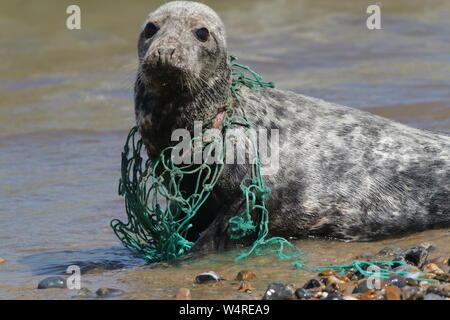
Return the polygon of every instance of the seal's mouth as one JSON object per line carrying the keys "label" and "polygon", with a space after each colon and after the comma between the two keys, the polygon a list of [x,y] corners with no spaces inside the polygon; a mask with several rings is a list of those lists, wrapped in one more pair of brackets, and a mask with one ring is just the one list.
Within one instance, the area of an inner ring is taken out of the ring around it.
{"label": "seal's mouth", "polygon": [[149,83],[152,89],[156,90],[156,92],[161,92],[166,91],[169,93],[176,95],[183,94],[189,83],[188,79],[190,79],[189,73],[187,71],[175,66],[167,64],[162,65],[154,65],[143,68],[143,76],[148,80],[147,83]]}

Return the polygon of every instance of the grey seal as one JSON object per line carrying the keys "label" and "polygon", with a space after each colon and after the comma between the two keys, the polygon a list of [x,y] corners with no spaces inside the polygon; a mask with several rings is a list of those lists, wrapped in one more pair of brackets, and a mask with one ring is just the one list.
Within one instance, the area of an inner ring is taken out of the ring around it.
{"label": "grey seal", "polygon": [[[256,128],[279,129],[279,169],[276,174],[265,176],[265,183],[272,191],[266,198],[266,205],[269,211],[269,235],[297,238],[314,237],[359,241],[375,240],[428,229],[450,226],[450,136],[410,127],[366,112],[288,91],[269,88],[250,89],[244,86],[238,93],[239,104],[248,119]],[[156,158],[163,148],[171,144],[171,132],[178,127],[192,130],[194,120],[212,123],[227,102],[231,71],[224,26],[218,15],[206,5],[194,2],[176,1],[167,3],[148,15],[140,33],[138,43],[139,68],[135,84],[135,111],[137,124],[149,155]],[[231,241],[228,220],[241,210],[244,200],[239,185],[242,179],[250,174],[250,165],[231,164],[226,166],[219,181],[208,200],[194,218],[188,239],[196,242],[193,250],[217,250],[251,243],[252,237]],[[186,193],[193,189],[193,182],[188,179],[183,186]]]}

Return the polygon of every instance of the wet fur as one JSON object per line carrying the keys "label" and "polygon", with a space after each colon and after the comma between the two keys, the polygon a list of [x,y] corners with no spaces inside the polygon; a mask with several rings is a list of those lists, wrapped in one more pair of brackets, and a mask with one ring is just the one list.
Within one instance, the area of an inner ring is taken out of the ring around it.
{"label": "wet fur", "polygon": [[[265,182],[272,192],[265,200],[270,214],[270,234],[286,237],[300,237],[313,236],[358,241],[373,240],[433,228],[450,226],[450,136],[413,128],[363,111],[342,106],[288,91],[267,88],[251,90],[244,87],[239,93],[240,105],[255,128],[280,129],[280,168],[276,174],[265,176]],[[223,24],[212,10],[201,4],[189,2],[171,2],[149,15],[147,22],[157,18],[170,21],[163,33],[148,43],[144,43],[141,34],[138,46],[140,65],[135,88],[136,119],[149,154],[154,157],[166,146],[170,144],[170,133],[177,128],[191,128],[195,119],[210,122],[225,103],[230,81],[230,71]],[[244,201],[239,185],[242,179],[249,174],[249,165],[227,165],[213,193],[195,218],[189,238],[197,241],[194,250],[215,250],[250,243],[252,238],[230,241],[229,236],[228,219],[241,211]],[[177,49],[184,52],[178,61],[180,85],[157,87],[161,79],[157,67],[151,72],[145,72],[145,65],[152,63],[152,48],[166,41],[174,42]],[[205,47],[193,38],[189,28],[202,24],[208,25],[214,42]],[[184,190],[192,190],[192,181],[186,180]]]}

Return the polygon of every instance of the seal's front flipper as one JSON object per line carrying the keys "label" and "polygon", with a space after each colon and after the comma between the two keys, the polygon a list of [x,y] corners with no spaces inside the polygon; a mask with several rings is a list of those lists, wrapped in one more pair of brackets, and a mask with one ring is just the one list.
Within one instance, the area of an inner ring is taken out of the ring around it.
{"label": "seal's front flipper", "polygon": [[204,252],[211,251],[222,251],[228,248],[228,243],[230,239],[230,235],[228,231],[228,221],[224,215],[218,215],[214,220],[208,227],[208,228],[201,232],[199,237],[196,241],[194,245],[191,249],[191,252],[196,252],[200,251]]}

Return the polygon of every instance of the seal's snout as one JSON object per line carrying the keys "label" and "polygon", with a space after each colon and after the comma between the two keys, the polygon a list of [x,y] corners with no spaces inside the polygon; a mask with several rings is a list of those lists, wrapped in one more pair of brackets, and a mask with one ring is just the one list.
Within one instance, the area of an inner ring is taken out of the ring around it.
{"label": "seal's snout", "polygon": [[170,63],[172,59],[173,55],[175,51],[175,48],[171,47],[161,47],[157,49],[158,55],[158,63],[162,65],[166,65]]}

